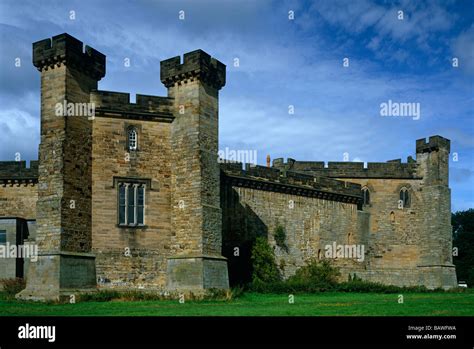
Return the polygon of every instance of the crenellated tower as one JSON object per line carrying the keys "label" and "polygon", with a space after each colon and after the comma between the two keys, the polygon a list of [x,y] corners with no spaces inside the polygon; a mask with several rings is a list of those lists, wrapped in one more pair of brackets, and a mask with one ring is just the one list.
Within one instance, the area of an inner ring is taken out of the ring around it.
{"label": "crenellated tower", "polygon": [[79,290],[87,290],[95,287],[95,261],[91,251],[92,234],[91,227],[91,184],[92,170],[91,135],[92,131],[91,110],[88,106],[91,90],[96,89],[99,81],[105,74],[105,56],[87,45],[84,50],[83,43],[67,34],[61,34],[50,39],[46,39],[33,44],[33,64],[41,73],[41,142],[39,148],[39,175],[37,213],[37,242],[40,256],[36,263],[32,263],[27,276],[27,287],[17,297],[31,299],[54,300]]}
{"label": "crenellated tower", "polygon": [[455,268],[452,262],[452,237],[451,214],[451,192],[449,186],[449,166],[450,140],[439,136],[433,136],[428,139],[420,139],[416,141],[416,159],[418,166],[418,175],[423,178],[421,192],[422,204],[420,238],[420,262],[418,266],[421,273],[420,283],[430,287],[451,287],[457,285]]}
{"label": "crenellated tower", "polygon": [[171,126],[172,168],[171,184],[172,190],[172,224],[175,234],[173,249],[176,255],[168,259],[168,289],[193,289],[228,288],[227,261],[222,255],[222,242],[220,196],[220,171],[218,161],[218,92],[225,84],[226,66],[200,49],[184,55],[183,64],[179,56],[161,62],[161,81],[168,89],[168,96],[174,99],[175,119]]}

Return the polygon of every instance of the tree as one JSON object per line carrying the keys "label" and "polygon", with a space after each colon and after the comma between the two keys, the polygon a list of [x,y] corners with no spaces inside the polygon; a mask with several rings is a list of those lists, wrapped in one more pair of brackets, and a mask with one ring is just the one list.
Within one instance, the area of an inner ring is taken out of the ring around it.
{"label": "tree", "polygon": [[252,275],[252,283],[269,283],[276,282],[281,280],[281,276],[275,260],[274,252],[268,243],[267,239],[263,237],[257,237],[254,245],[252,249],[252,255],[251,257],[253,270]]}
{"label": "tree", "polygon": [[453,247],[456,247],[458,251],[458,255],[453,257],[453,262],[456,267],[457,276],[459,281],[466,281],[469,287],[474,287],[474,209],[470,209],[463,211],[459,211],[453,214],[452,215],[453,237]]}

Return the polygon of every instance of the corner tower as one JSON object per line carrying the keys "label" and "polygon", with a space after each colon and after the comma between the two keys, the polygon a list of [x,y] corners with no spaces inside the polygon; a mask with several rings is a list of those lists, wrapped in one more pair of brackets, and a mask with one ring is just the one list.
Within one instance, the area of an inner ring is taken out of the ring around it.
{"label": "corner tower", "polygon": [[422,201],[420,247],[420,262],[418,266],[420,273],[420,283],[430,288],[442,287],[446,288],[455,287],[457,283],[455,269],[452,260],[452,237],[451,214],[451,194],[449,186],[449,166],[450,140],[439,136],[431,136],[428,141],[424,139],[416,140],[416,159],[418,166],[418,175],[423,178],[421,195]]}
{"label": "corner tower", "polygon": [[[91,136],[92,128],[89,111],[90,91],[97,88],[98,82],[105,74],[105,56],[87,45],[84,50],[82,42],[67,34],[61,34],[50,39],[46,39],[33,44],[33,64],[41,73],[41,142],[39,148],[39,177],[37,211],[37,239],[39,257],[37,263],[31,263],[27,277],[27,287],[17,296],[21,298],[43,300],[55,300],[72,293],[94,289],[96,285],[95,261],[91,251],[92,234],[91,229],[91,177],[92,173]],[[65,113],[64,106],[72,106],[73,113]],[[86,112],[78,114],[79,109]]]}
{"label": "corner tower", "polygon": [[161,62],[161,81],[168,89],[168,96],[174,99],[175,119],[171,125],[172,167],[171,185],[172,189],[172,224],[175,234],[173,245],[174,257],[168,259],[168,280],[167,285],[169,289],[189,289],[228,288],[227,260],[222,256],[222,239],[220,197],[220,171],[218,161],[218,92],[225,84],[226,66],[201,50],[197,50],[184,55],[184,60],[182,64],[179,56]]}

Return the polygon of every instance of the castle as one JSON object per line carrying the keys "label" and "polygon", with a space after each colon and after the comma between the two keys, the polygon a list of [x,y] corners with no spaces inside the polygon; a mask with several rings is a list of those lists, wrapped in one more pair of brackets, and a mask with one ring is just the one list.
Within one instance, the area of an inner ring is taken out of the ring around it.
{"label": "castle", "polygon": [[[327,258],[328,246],[342,246],[342,252],[362,246],[357,259],[334,253],[334,260],[344,279],[354,274],[363,279],[397,285],[424,285],[430,288],[456,286],[456,276],[451,253],[450,192],[448,185],[449,140],[439,136],[416,140],[416,159],[395,160],[381,163],[333,162],[309,162],[275,159],[272,166],[254,166],[218,161],[218,92],[226,83],[226,66],[201,50],[161,61],[160,79],[168,90],[168,97],[136,95],[136,103],[130,103],[130,94],[98,90],[98,81],[105,76],[106,56],[66,33],[33,44],[33,64],[41,72],[41,137],[38,162],[32,160],[28,168],[24,161],[0,162],[0,244],[38,245],[37,261],[18,258],[0,259],[0,278],[24,276],[28,286],[16,296],[25,299],[48,300],[95,289],[203,290],[215,288],[222,289],[250,279],[250,248],[257,236],[264,236],[274,249],[277,264],[286,278],[310,259]],[[93,114],[77,115],[77,108],[66,115],[69,105],[95,109]],[[280,227],[285,231],[284,247],[275,240],[275,230]]]}

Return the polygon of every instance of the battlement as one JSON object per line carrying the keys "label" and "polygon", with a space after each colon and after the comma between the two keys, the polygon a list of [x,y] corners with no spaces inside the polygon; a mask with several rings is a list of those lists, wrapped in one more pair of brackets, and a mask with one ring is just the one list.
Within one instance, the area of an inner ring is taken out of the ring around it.
{"label": "battlement", "polygon": [[31,161],[29,169],[26,166],[26,161],[0,161],[0,182],[4,185],[8,184],[31,183],[38,183],[38,161]]}
{"label": "battlement", "polygon": [[184,54],[184,62],[181,64],[180,55],[160,62],[160,75],[161,81],[166,87],[170,87],[178,83],[185,83],[189,80],[199,79],[216,88],[219,89],[226,85],[226,66],[200,49]]}
{"label": "battlement", "polygon": [[[405,164],[400,159],[390,160],[386,162],[368,162],[366,168],[362,162],[328,162],[327,167],[323,161],[299,161],[289,158],[285,164],[283,157],[273,160],[273,167],[280,170],[300,172],[331,178],[365,178],[398,179],[421,179],[420,175],[417,171],[418,167],[418,163],[409,155]],[[450,140],[439,136],[430,136],[429,140],[423,139],[416,140],[416,152],[417,154],[435,151],[442,149],[446,149],[449,153],[450,149]]]}
{"label": "battlement", "polygon": [[417,178],[416,171],[417,165],[410,157],[407,163],[402,163],[399,159],[386,162],[368,162],[366,169],[363,162],[328,162],[327,168],[324,162],[317,161],[313,162],[309,161],[297,161],[290,159],[285,163],[283,158],[275,159],[272,167],[288,171],[302,172],[318,176],[333,178],[389,178],[412,179]]}
{"label": "battlement", "polygon": [[419,139],[416,142],[416,153],[423,153],[428,152],[437,151],[440,149],[446,149],[449,154],[450,150],[450,140],[440,136],[436,135],[437,136],[430,136],[428,142],[425,138]]}
{"label": "battlement", "polygon": [[108,91],[95,90],[91,92],[91,103],[95,104],[96,111],[99,116],[106,113],[119,114],[126,114],[128,117],[133,118],[141,115],[152,114],[159,117],[169,119],[173,119],[173,99],[168,97],[143,95],[137,94],[135,103],[130,103],[130,94],[127,93]]}
{"label": "battlement", "polygon": [[86,45],[84,50],[83,42],[65,33],[56,36],[33,43],[33,64],[39,71],[51,69],[62,64],[75,67],[94,78],[98,80],[105,76],[106,68],[106,56],[94,49]]}
{"label": "battlement", "polygon": [[242,169],[242,163],[222,163],[221,168],[224,178],[224,182],[237,186],[249,187],[262,190],[281,192],[297,195],[315,197],[335,201],[339,201],[360,204],[362,199],[361,188],[359,184],[301,173],[260,166],[254,166],[246,163],[245,170]]}

